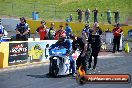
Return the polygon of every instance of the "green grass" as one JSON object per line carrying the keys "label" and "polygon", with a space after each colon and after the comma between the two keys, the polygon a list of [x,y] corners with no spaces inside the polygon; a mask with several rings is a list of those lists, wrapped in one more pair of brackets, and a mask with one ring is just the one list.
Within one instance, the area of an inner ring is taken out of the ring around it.
{"label": "green grass", "polygon": [[[32,12],[34,11],[38,11],[41,19],[42,18],[48,20],[61,20],[65,21],[65,20],[71,13],[73,16],[74,21],[77,21],[77,14],[76,12],[77,8],[80,8],[85,11],[88,7],[91,10],[95,9],[95,7],[97,7],[99,11],[99,22],[103,22],[102,23],[106,22],[106,13],[104,13],[108,8],[112,11],[114,11],[119,10],[121,15],[121,22],[124,22],[128,17],[132,16],[132,0],[0,0],[0,16],[15,16],[19,17],[24,16],[28,18],[32,18]],[[93,22],[93,14],[91,14],[91,22]],[[101,12],[103,15],[103,17],[100,16]],[[114,13],[113,15],[113,23],[114,21]]]}

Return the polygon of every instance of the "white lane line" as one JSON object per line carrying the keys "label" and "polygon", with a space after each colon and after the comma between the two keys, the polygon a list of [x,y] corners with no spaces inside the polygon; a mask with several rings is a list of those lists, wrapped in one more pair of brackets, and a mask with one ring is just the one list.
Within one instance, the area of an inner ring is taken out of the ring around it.
{"label": "white lane line", "polygon": [[125,56],[121,55],[119,56],[111,55],[108,55],[104,56],[98,56],[99,59],[104,59],[109,58],[110,60],[110,58],[123,57],[132,57],[132,56]]}
{"label": "white lane line", "polygon": [[0,69],[0,72],[11,71],[15,70],[26,69],[34,67],[36,67],[44,65],[49,65],[49,63],[35,63],[37,64],[33,63],[35,64],[29,64],[17,65],[19,66],[15,65],[17,66],[12,66],[5,68]]}

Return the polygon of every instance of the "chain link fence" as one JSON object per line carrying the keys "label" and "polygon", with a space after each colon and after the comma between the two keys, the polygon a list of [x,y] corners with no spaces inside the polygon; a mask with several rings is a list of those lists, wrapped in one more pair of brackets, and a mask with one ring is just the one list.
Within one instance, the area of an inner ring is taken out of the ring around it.
{"label": "chain link fence", "polygon": [[[59,8],[56,4],[50,4],[50,5],[38,3],[39,2],[35,2],[33,3],[27,3],[23,4],[19,3],[20,4],[12,3],[8,3],[0,4],[1,5],[0,12],[0,16],[18,17],[22,17],[23,16],[28,18],[32,18],[32,12],[39,12],[39,18],[50,21],[66,21],[66,18],[67,20],[72,13],[72,17],[74,22],[78,22],[78,16],[76,10],[72,10],[72,12],[69,8],[69,10],[59,10],[60,6]],[[99,10],[98,18],[100,23],[108,23],[107,20],[107,15],[105,11],[104,12],[100,12]],[[120,23],[124,23],[126,21],[128,17],[132,16],[132,13],[122,12],[120,12]],[[91,11],[90,22],[91,23],[93,23],[93,14]],[[112,13],[112,21],[113,25],[115,23],[114,20],[114,13]],[[85,20],[84,14],[83,13],[83,23]]]}

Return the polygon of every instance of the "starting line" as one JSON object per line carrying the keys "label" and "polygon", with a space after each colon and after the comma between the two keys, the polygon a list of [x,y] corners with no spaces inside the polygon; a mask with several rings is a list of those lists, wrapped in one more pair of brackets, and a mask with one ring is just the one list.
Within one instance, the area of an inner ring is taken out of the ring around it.
{"label": "starting line", "polygon": [[[98,56],[99,59],[107,59],[119,57],[127,57],[122,55],[118,56],[113,55],[115,56],[111,55],[113,56],[109,55],[108,55],[106,56]],[[132,57],[132,56],[126,56],[128,57]]]}

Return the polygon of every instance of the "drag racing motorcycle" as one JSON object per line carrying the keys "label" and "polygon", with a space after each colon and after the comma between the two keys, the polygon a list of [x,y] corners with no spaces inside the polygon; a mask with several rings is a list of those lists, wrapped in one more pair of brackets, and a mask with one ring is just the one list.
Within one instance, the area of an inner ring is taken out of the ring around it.
{"label": "drag racing motorcycle", "polygon": [[62,47],[56,47],[54,48],[49,50],[50,59],[49,57],[50,60],[49,73],[52,74],[53,77],[56,77],[64,75],[68,75],[69,74],[70,60],[68,55],[67,57],[68,50],[66,48]]}

